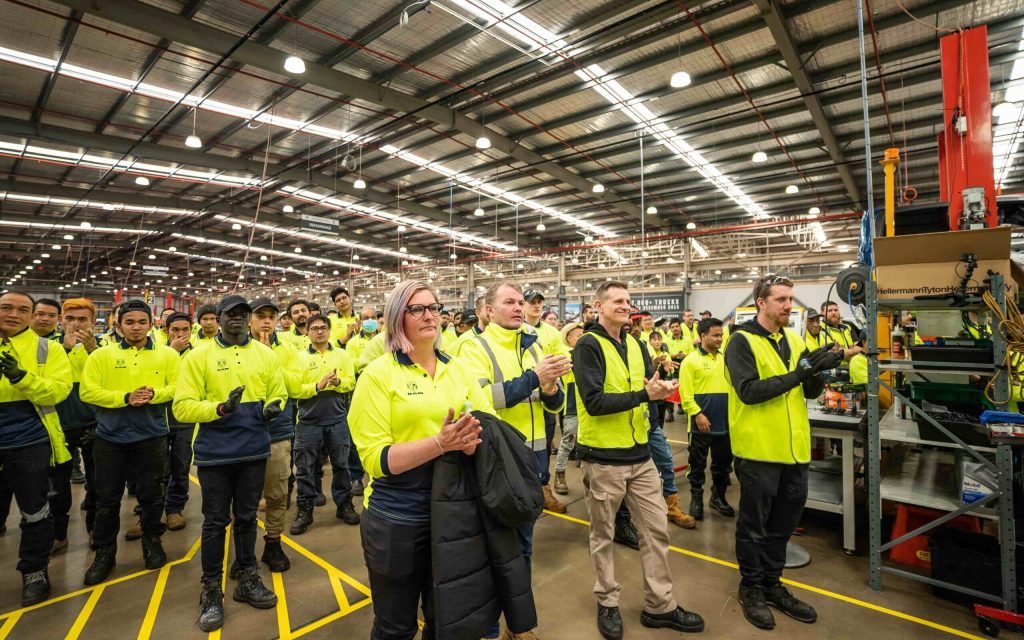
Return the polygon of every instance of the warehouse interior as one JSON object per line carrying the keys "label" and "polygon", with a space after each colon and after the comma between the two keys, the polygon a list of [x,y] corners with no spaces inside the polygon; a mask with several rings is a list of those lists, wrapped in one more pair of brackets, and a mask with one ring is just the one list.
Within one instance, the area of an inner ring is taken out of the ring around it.
{"label": "warehouse interior", "polygon": [[[800,560],[787,565],[784,584],[818,611],[813,626],[777,615],[776,632],[795,638],[853,638],[867,631],[891,638],[979,638],[1020,633],[1015,518],[1024,419],[979,417],[983,409],[1017,413],[1024,341],[1016,300],[1024,257],[1021,145],[1024,140],[1024,2],[1017,0],[357,0],[2,0],[0,15],[0,289],[58,301],[88,297],[95,305],[96,336],[110,330],[113,308],[130,299],[186,314],[198,325],[200,310],[231,295],[271,300],[280,313],[300,299],[332,311],[336,287],[345,287],[354,316],[379,317],[394,286],[411,279],[427,283],[447,312],[469,311],[489,287],[509,280],[540,299],[559,325],[581,321],[599,286],[614,279],[628,285],[633,306],[667,332],[670,321],[706,311],[730,328],[757,315],[755,284],[768,274],[784,274],[793,288],[793,328],[801,334],[828,300],[862,337],[868,381],[831,387],[853,411],[808,397],[813,453],[810,497],[791,544]],[[133,497],[122,499],[117,565],[107,580],[87,587],[81,579],[94,557],[85,523],[85,484],[72,484],[68,548],[49,558],[50,598],[24,607],[18,564],[22,514],[11,504],[0,541],[0,638],[369,638],[375,610],[359,529],[333,518],[333,503],[316,507],[310,531],[281,537],[292,569],[261,575],[278,602],[269,612],[226,599],[224,628],[204,633],[197,626],[203,510],[196,467],[192,467],[184,528],[162,535],[168,564],[148,571],[138,541],[123,538],[135,518]],[[563,514],[546,509],[536,523],[531,563],[538,638],[598,638],[582,467],[569,461]],[[702,614],[707,638],[758,638],[737,598],[736,520],[709,511],[693,530],[670,525],[669,561],[680,606]],[[962,522],[996,546],[976,575],[943,596],[926,537],[905,535],[934,520]],[[641,627],[644,582],[637,550],[614,546],[627,637],[660,639],[675,632]],[[925,395],[924,401],[969,415],[980,441],[913,424],[929,420],[918,395],[937,379],[968,408]],[[674,420],[663,425],[680,491],[688,505],[688,422],[678,404]],[[908,326],[934,349],[963,347],[969,356],[945,351],[936,365],[915,369]],[[974,508],[959,489],[972,462],[992,471]],[[964,336],[970,307],[987,318],[988,334]],[[725,495],[739,508],[741,489],[734,477]],[[889,555],[911,537],[917,552]]]}

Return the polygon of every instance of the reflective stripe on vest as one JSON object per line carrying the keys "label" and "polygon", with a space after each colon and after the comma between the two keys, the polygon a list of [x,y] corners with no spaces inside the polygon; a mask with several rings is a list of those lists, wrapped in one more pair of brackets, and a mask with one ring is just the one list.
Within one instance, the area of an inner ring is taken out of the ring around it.
{"label": "reflective stripe on vest", "polygon": [[[784,394],[755,405],[742,403],[730,381],[729,392],[729,415],[731,443],[734,455],[746,459],[789,464],[810,462],[810,428],[805,397],[800,384]],[[770,338],[745,331],[736,332],[731,339],[746,339],[755,360],[759,376],[762,380],[794,371],[805,348],[804,339],[794,331],[783,329],[783,339],[788,340],[790,351],[789,363],[783,363]]]}
{"label": "reflective stripe on vest", "polygon": [[[37,357],[38,373],[45,367],[48,357],[50,340],[39,336],[37,346]],[[36,405],[41,415],[44,416],[56,412],[55,406],[51,405]]]}
{"label": "reflective stripe on vest", "polygon": [[[492,399],[495,409],[504,409],[508,408],[504,393],[504,375],[494,354],[488,342],[480,335],[473,338],[479,343],[490,360],[492,369],[493,383],[490,380],[484,379],[479,380],[481,387],[486,386],[491,390]],[[540,362],[540,358],[537,353],[536,348],[536,342],[528,347],[526,351],[532,354],[535,362]],[[539,389],[535,389],[530,396],[530,402],[539,402],[540,398]]]}
{"label": "reflective stripe on vest", "polygon": [[[577,387],[578,442],[587,446],[602,449],[628,449],[648,442],[649,420],[648,402],[644,402],[630,410],[609,415],[593,416],[587,412]],[[602,388],[605,393],[625,393],[639,391],[644,388],[645,367],[640,343],[632,336],[627,334],[625,338],[628,366],[610,339],[594,333],[588,333],[595,338],[601,348],[605,363],[605,377]]]}

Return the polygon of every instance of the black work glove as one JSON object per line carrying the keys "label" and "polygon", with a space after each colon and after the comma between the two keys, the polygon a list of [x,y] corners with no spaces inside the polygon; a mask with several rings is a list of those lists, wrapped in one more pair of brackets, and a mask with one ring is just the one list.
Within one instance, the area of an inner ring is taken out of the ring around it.
{"label": "black work glove", "polygon": [[272,403],[264,405],[263,412],[264,419],[271,422],[278,418],[282,414],[283,410],[282,404],[280,400],[277,400]]}
{"label": "black work glove", "polygon": [[840,351],[826,351],[820,361],[815,366],[814,372],[815,374],[838,367],[843,362],[843,353]]}
{"label": "black work glove", "polygon": [[239,407],[245,387],[240,385],[231,391],[226,401],[218,405],[217,412],[221,417],[225,416],[235,411]]}
{"label": "black work glove", "polygon": [[824,363],[832,361],[828,356],[828,351],[822,349],[818,349],[800,358],[796,371],[799,375],[800,382],[807,381],[824,369],[818,368]]}
{"label": "black work glove", "polygon": [[0,374],[7,377],[11,384],[16,384],[23,379],[27,372],[21,368],[19,362],[11,353],[7,352],[0,356]]}

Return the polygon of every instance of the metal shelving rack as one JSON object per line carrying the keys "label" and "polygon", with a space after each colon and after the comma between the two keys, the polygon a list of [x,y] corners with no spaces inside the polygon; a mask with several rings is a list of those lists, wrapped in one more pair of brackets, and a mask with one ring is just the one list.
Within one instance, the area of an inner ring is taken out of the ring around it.
{"label": "metal shelving rack", "polygon": [[[869,535],[870,587],[881,591],[883,572],[944,588],[998,604],[1008,611],[1017,612],[1016,537],[1013,509],[1013,458],[1010,446],[982,447],[968,445],[916,406],[889,384],[880,380],[879,372],[979,374],[996,376],[994,396],[997,401],[1006,401],[1009,393],[1009,380],[1002,366],[1007,345],[998,331],[993,333],[994,361],[991,365],[902,361],[881,363],[878,358],[878,312],[935,309],[965,310],[985,308],[984,302],[980,297],[968,298],[965,306],[951,307],[949,300],[878,300],[875,283],[871,280],[867,285],[868,340],[873,354],[869,359],[867,480],[869,496]],[[882,555],[895,546],[964,514],[977,515],[998,520],[1001,552],[1002,591],[1000,595],[984,593],[882,563]],[[954,493],[942,490],[939,482],[928,483],[921,480],[939,480],[942,450],[961,451],[985,465],[997,477],[997,486],[989,496],[969,505],[962,505]],[[883,498],[948,511],[944,515],[885,544],[881,542],[881,503]],[[882,386],[907,405],[908,409],[921,415],[954,442],[931,441],[920,439],[914,422],[898,418],[892,407],[884,417],[880,412],[879,391]],[[933,450],[923,451],[911,462],[904,462],[899,473],[881,478],[881,441],[933,447]],[[1006,299],[1003,276],[995,273],[991,278],[991,290],[1000,307],[1006,312]],[[995,451],[995,464],[982,454]],[[998,506],[993,510],[990,505],[998,500]]]}

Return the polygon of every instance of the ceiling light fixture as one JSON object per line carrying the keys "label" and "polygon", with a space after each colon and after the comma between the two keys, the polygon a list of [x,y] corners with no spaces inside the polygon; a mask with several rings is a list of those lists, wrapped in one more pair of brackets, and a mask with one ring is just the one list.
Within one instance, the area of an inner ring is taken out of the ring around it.
{"label": "ceiling light fixture", "polygon": [[61,250],[61,245],[57,244],[53,244],[51,247],[51,249],[56,250]]}
{"label": "ceiling light fixture", "polygon": [[821,212],[820,208],[816,206],[811,206],[808,212],[811,215],[819,215]]}
{"label": "ceiling light fixture", "polygon": [[690,85],[692,81],[690,74],[684,71],[677,71],[671,76],[670,85],[674,88],[683,88]]}
{"label": "ceiling light fixture", "polygon": [[758,150],[753,154],[752,158],[752,162],[757,163],[762,163],[767,161],[768,157],[766,153],[762,151]]}
{"label": "ceiling light fixture", "polygon": [[191,148],[202,148],[202,142],[200,138],[196,133],[196,115],[197,109],[193,107],[193,126],[191,135],[187,136],[185,142],[185,146]]}
{"label": "ceiling light fixture", "polygon": [[63,238],[65,240],[70,240],[68,241],[74,240],[74,236],[69,234],[68,235],[64,235]]}
{"label": "ceiling light fixture", "polygon": [[295,74],[303,74],[306,70],[305,62],[300,57],[292,55],[287,57],[284,62],[284,69],[290,73]]}
{"label": "ceiling light fixture", "polygon": [[692,230],[696,229],[697,226],[695,222],[691,222],[687,223],[686,228],[688,230]]}
{"label": "ceiling light fixture", "polygon": [[292,213],[294,212],[294,208],[291,204],[287,204],[283,206],[282,211],[285,213]]}
{"label": "ceiling light fixture", "polygon": [[793,184],[792,185],[788,185],[785,189],[785,193],[790,195],[795,194],[799,192],[799,188],[797,185]]}
{"label": "ceiling light fixture", "polygon": [[542,232],[546,230],[546,225],[542,222],[541,222],[537,224],[536,229],[538,232]]}
{"label": "ceiling light fixture", "polygon": [[353,184],[353,188],[361,190],[366,188],[366,182],[360,177],[355,180]]}
{"label": "ceiling light fixture", "polygon": [[150,183],[150,179],[145,176],[137,176],[134,181],[136,185],[143,186],[148,186]]}
{"label": "ceiling light fixture", "polygon": [[649,206],[645,212],[649,215],[654,215],[658,213],[658,211],[657,207],[653,206]]}
{"label": "ceiling light fixture", "polygon": [[482,135],[476,139],[475,143],[475,147],[482,150],[491,148],[491,142],[489,138],[483,135]]}
{"label": "ceiling light fixture", "polygon": [[592,187],[592,192],[597,193],[601,193],[605,192],[605,188],[603,184],[599,183],[595,183]]}

